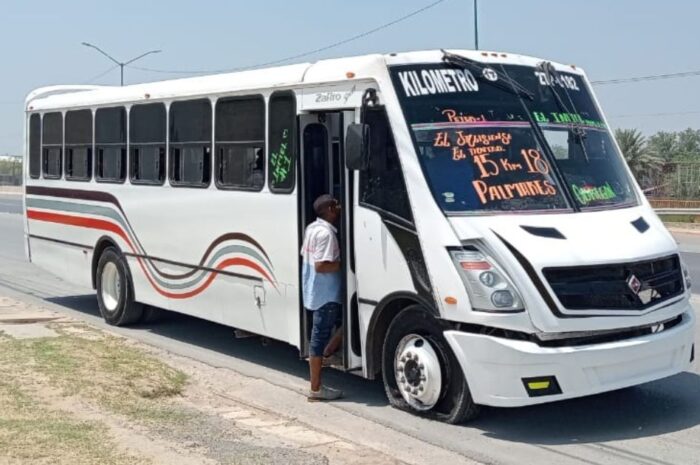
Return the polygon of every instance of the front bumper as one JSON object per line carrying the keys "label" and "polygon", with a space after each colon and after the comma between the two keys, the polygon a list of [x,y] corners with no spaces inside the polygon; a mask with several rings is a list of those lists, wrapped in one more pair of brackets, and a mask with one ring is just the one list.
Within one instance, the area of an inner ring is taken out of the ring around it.
{"label": "front bumper", "polygon": [[[689,304],[681,323],[663,332],[626,340],[600,344],[557,348],[541,347],[534,343],[451,330],[443,332],[461,366],[467,380],[474,401],[478,404],[502,407],[524,406],[589,395],[640,384],[673,375],[689,368],[694,335],[695,316],[692,308]],[[526,390],[522,379],[555,376],[561,389],[561,394],[531,397]]]}

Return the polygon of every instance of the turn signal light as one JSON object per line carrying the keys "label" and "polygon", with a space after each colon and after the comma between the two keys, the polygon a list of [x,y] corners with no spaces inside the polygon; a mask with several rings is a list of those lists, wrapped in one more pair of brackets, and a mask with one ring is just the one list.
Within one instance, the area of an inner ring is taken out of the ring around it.
{"label": "turn signal light", "polygon": [[446,304],[451,305],[456,305],[458,301],[457,300],[456,298],[451,296],[447,296],[444,300]]}
{"label": "turn signal light", "polygon": [[485,261],[459,261],[460,265],[463,270],[490,270],[491,266],[489,262]]}

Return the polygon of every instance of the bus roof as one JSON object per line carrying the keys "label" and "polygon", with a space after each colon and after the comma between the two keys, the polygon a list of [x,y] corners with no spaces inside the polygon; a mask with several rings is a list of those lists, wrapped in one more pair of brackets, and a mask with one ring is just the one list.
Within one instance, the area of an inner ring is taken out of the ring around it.
{"label": "bus roof", "polygon": [[[405,64],[440,62],[443,53],[439,50],[428,50],[385,54],[377,54],[322,60],[312,63],[304,63],[285,66],[137,84],[125,86],[70,85],[43,87],[29,93],[25,101],[26,111],[40,111],[79,107],[87,107],[113,104],[140,103],[206,95],[230,93],[247,90],[285,88],[296,86],[377,78],[385,75],[387,66]],[[487,63],[506,63],[533,66],[543,60],[528,56],[499,52],[464,50],[448,50],[453,53],[459,53],[469,58]],[[558,70],[583,74],[582,70],[573,66],[553,63]],[[347,73],[354,73],[350,79]]]}

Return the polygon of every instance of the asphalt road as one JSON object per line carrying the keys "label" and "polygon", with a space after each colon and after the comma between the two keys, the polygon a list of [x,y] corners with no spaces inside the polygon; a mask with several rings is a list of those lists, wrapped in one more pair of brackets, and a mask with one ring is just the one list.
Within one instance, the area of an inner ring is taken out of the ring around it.
{"label": "asphalt road", "polygon": [[0,194],[0,213],[9,213],[18,214],[22,212],[21,196],[13,194]]}
{"label": "asphalt road", "polygon": [[[490,464],[583,464],[604,465],[638,464],[653,465],[700,464],[700,372],[696,363],[693,371],[637,387],[589,397],[539,406],[513,409],[486,408],[479,419],[465,426],[451,426],[425,420],[388,407],[381,383],[333,370],[325,378],[330,385],[343,388],[347,394],[344,401],[332,404],[335,408],[410,436],[420,443],[429,444],[477,461]],[[161,322],[133,328],[111,328],[116,332],[217,367],[226,367],[280,386],[298,386],[306,381],[307,365],[297,359],[295,348],[273,341],[262,347],[259,338],[234,339],[231,328],[184,316],[172,315]],[[22,240],[21,215],[0,213],[0,292],[17,298],[42,301],[44,305],[73,315],[99,326],[104,325],[98,315],[96,299],[90,289],[78,288],[40,270],[25,261]],[[693,270],[696,286],[700,285],[700,236],[680,236],[684,259]],[[700,299],[696,299],[696,307],[700,309]]]}

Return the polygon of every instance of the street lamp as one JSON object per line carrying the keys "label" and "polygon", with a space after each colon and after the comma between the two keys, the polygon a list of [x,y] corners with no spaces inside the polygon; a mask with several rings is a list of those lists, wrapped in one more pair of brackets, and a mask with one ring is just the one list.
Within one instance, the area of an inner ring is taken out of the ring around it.
{"label": "street lamp", "polygon": [[479,50],[478,28],[478,0],[474,0],[473,4],[474,8],[474,32],[475,36],[474,40],[475,46],[475,50]]}
{"label": "street lamp", "polygon": [[121,86],[125,85],[124,84],[124,67],[150,54],[160,53],[162,50],[152,50],[144,53],[128,61],[124,62],[120,62],[102,50],[98,47],[92,44],[85,42],[81,44],[87,47],[93,48],[105,56],[116,64],[120,67],[121,82]]}

